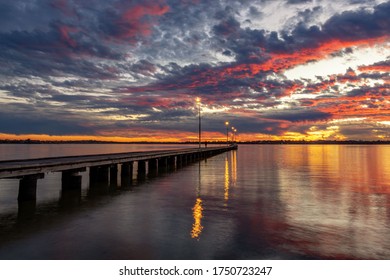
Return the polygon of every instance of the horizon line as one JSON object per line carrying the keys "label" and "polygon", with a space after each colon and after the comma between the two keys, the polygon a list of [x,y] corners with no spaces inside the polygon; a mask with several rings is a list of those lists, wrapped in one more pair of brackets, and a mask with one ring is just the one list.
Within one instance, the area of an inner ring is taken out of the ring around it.
{"label": "horizon line", "polygon": [[[42,140],[20,139],[0,139],[0,144],[65,144],[69,143],[86,144],[91,144],[95,143],[98,144],[192,144],[196,145],[200,143],[197,141],[126,141],[124,142],[120,141],[98,140],[88,139],[90,140]],[[307,140],[303,139],[301,140],[263,140],[241,141],[228,141],[228,143],[245,144],[276,144],[280,143],[307,144],[318,144],[316,143],[325,144],[341,144],[345,143],[346,144],[357,143],[361,144],[368,143],[373,143],[390,144],[390,140],[364,140],[360,139],[342,140]],[[201,141],[201,144],[226,144],[227,141],[213,140],[211,141]]]}

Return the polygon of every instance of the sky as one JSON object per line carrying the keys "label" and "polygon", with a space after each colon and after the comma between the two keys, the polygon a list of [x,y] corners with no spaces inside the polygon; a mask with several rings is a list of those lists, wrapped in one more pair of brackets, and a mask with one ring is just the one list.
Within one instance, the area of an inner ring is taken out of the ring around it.
{"label": "sky", "polygon": [[0,0],[0,139],[81,140],[140,141],[198,141],[198,105],[195,98],[199,98],[203,141],[226,140],[225,121],[229,121],[228,132],[231,137],[231,125],[237,129],[236,139],[243,141],[272,140],[390,140],[390,1],[382,0],[153,0]]}

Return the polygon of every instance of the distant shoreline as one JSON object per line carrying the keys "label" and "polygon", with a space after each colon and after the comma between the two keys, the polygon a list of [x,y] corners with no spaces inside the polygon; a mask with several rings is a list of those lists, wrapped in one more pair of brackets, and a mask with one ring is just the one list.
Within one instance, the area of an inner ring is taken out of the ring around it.
{"label": "distant shoreline", "polygon": [[[351,144],[367,145],[378,144],[390,144],[390,140],[388,141],[376,140],[377,141],[361,140],[321,140],[315,141],[295,140],[263,140],[261,141],[247,141],[235,142],[238,144],[243,144],[247,145],[256,144],[270,144],[274,145],[279,144],[298,144],[302,145],[325,144],[336,144],[340,145]],[[104,141],[87,140],[81,141],[56,141],[34,140],[27,139],[25,140],[0,140],[0,144],[169,144],[184,145],[189,144],[198,145],[198,142],[163,142],[165,141],[157,142],[148,142],[144,141],[138,142],[126,142]],[[207,144],[226,144],[226,142],[208,141]],[[202,145],[206,144],[202,141]]]}

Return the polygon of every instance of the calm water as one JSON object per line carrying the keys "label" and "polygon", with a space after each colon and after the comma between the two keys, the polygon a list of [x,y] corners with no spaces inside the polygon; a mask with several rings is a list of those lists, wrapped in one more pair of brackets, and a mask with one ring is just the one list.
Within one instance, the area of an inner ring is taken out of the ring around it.
{"label": "calm water", "polygon": [[[390,145],[240,145],[238,150],[216,156],[143,181],[134,180],[126,187],[119,181],[117,186],[89,187],[88,171],[84,172],[81,192],[61,192],[61,177],[59,173],[45,174],[45,178],[38,181],[37,201],[35,205],[17,205],[18,181],[14,179],[0,179],[0,259],[390,259]],[[62,155],[83,151],[89,153],[118,152],[142,149],[146,146],[113,145],[93,146],[29,145],[29,157],[51,156],[51,149]],[[20,157],[22,146],[2,145],[0,149],[2,157]],[[147,149],[173,148],[147,145]]]}

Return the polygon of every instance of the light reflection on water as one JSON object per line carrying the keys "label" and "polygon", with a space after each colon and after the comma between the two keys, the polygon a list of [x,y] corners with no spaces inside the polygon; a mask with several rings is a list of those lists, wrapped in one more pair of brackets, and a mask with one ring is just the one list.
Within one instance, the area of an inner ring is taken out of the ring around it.
{"label": "light reflection on water", "polygon": [[156,176],[148,176],[141,181],[134,180],[126,186],[119,179],[117,185],[91,188],[88,178],[88,171],[83,173],[81,190],[74,192],[61,192],[59,173],[46,174],[44,179],[38,181],[38,197],[36,205],[21,207],[16,202],[17,180],[0,180],[0,258],[9,259],[219,259],[390,259],[390,145],[240,145],[238,150],[223,154]]}
{"label": "light reflection on water", "polygon": [[202,199],[199,197],[197,197],[196,200],[194,207],[192,208],[193,212],[194,221],[193,226],[191,232],[191,237],[197,239],[199,239],[201,233],[203,229],[203,226],[201,225],[201,221],[203,217],[202,211],[203,211],[202,203]]}

